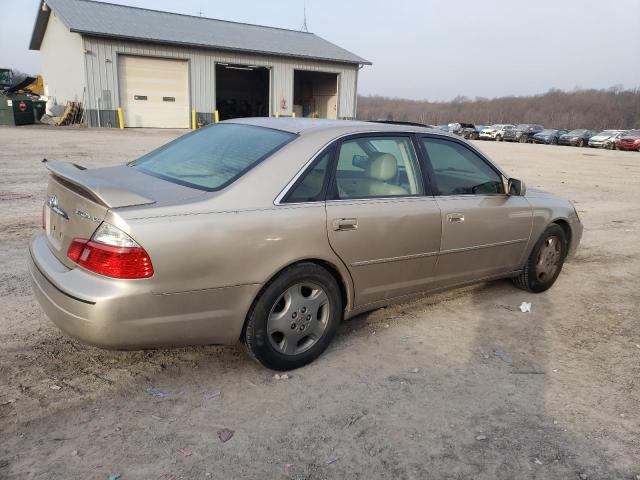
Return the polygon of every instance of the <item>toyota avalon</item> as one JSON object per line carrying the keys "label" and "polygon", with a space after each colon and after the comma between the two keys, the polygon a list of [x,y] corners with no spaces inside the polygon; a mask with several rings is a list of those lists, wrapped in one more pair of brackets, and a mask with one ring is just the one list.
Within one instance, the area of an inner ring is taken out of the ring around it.
{"label": "toyota avalon", "polygon": [[84,342],[106,348],[125,349],[198,344],[232,344],[241,340],[252,357],[271,369],[284,370],[300,367],[318,357],[329,345],[341,321],[412,295],[498,278],[512,278],[518,288],[541,293],[554,284],[568,255],[576,251],[583,229],[572,203],[546,192],[526,188],[522,180],[512,178],[479,150],[458,136],[418,126],[304,119],[262,118],[224,121],[189,133],[126,165],[91,169],[56,161],[45,162],[50,173],[43,213],[43,231],[31,239],[29,269],[36,297],[51,320],[63,330]]}

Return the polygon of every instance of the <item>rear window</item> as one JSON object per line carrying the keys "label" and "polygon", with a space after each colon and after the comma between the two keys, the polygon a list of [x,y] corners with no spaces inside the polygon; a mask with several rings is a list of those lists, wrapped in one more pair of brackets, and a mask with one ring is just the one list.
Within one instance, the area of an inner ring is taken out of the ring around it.
{"label": "rear window", "polygon": [[153,151],[130,163],[129,166],[148,174],[176,183],[208,191],[214,191],[225,187],[240,177],[258,163],[295,138],[295,134],[262,127],[234,124],[215,124],[183,136]]}

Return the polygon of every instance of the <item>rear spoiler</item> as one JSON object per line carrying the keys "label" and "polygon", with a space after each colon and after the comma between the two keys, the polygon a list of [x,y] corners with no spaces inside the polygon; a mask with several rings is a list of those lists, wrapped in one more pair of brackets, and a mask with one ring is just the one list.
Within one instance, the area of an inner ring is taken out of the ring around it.
{"label": "rear spoiler", "polygon": [[72,184],[79,189],[93,200],[109,208],[113,208],[156,203],[153,199],[143,196],[114,184],[103,178],[97,175],[92,171],[71,163],[52,160],[43,159],[43,162],[52,175]]}

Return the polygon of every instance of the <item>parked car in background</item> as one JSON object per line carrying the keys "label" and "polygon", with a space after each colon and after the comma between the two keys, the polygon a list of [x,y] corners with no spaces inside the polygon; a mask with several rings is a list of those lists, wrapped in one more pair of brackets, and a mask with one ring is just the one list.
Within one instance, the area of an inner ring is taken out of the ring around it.
{"label": "parked car in background", "polygon": [[562,145],[566,145],[582,147],[587,146],[590,138],[594,136],[596,132],[586,129],[576,129],[571,131],[560,136],[558,144]]}
{"label": "parked car in background", "polygon": [[567,132],[567,130],[551,129],[546,129],[535,134],[532,139],[533,143],[551,144],[554,145],[558,143],[559,137]]}
{"label": "parked car in background", "polygon": [[50,173],[43,213],[43,230],[34,236],[27,254],[34,294],[52,321],[68,334],[103,348],[129,349],[196,344],[243,342],[252,357],[270,369],[291,370],[313,361],[328,347],[343,320],[421,292],[435,291],[489,279],[512,278],[517,287],[535,293],[549,289],[557,279],[566,258],[576,251],[584,229],[573,205],[567,200],[533,188],[510,176],[467,141],[438,130],[414,126],[308,119],[245,118],[217,123],[185,135],[126,165],[86,169],[72,163],[46,162]]}
{"label": "parked car in background", "polygon": [[436,128],[443,131],[448,132],[449,130],[449,125],[447,124],[443,124],[445,125],[437,125]]}
{"label": "parked car in background", "polygon": [[640,130],[632,130],[627,132],[622,136],[616,140],[615,145],[616,149],[621,150],[635,150],[640,151]]}
{"label": "parked car in background", "polygon": [[470,140],[477,140],[479,135],[478,128],[473,124],[467,124],[462,124],[461,123],[462,127],[459,133],[463,138]]}
{"label": "parked car in background", "polygon": [[589,147],[596,148],[616,149],[615,142],[628,132],[625,130],[605,130],[598,133],[594,136],[589,139],[588,143]]}
{"label": "parked car in background", "polygon": [[533,135],[545,129],[543,126],[538,124],[518,124],[514,129],[504,131],[503,140],[513,142],[528,143],[532,142]]}
{"label": "parked car in background", "polygon": [[456,134],[460,136],[464,136],[464,133],[466,129],[476,130],[475,129],[475,125],[470,123],[454,122],[456,123],[451,123],[447,126],[449,127],[449,132]]}
{"label": "parked car in background", "polygon": [[479,133],[479,139],[484,140],[489,140],[502,141],[505,131],[513,129],[515,125],[507,124],[495,124],[490,126],[484,127]]}

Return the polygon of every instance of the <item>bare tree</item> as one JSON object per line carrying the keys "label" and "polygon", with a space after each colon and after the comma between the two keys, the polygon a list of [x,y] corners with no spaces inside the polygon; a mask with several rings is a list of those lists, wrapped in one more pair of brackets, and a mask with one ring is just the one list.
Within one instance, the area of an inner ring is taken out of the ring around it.
{"label": "bare tree", "polygon": [[607,89],[575,89],[571,91],[552,89],[541,95],[517,97],[512,96],[490,99],[478,97],[472,100],[464,96],[458,96],[450,102],[434,102],[375,96],[358,96],[358,118],[372,120],[383,118],[424,123],[439,124],[454,122],[466,122],[484,125],[496,123],[539,123],[551,128],[589,128],[597,130],[608,128],[640,128],[640,88],[624,90],[622,86],[617,85]]}

